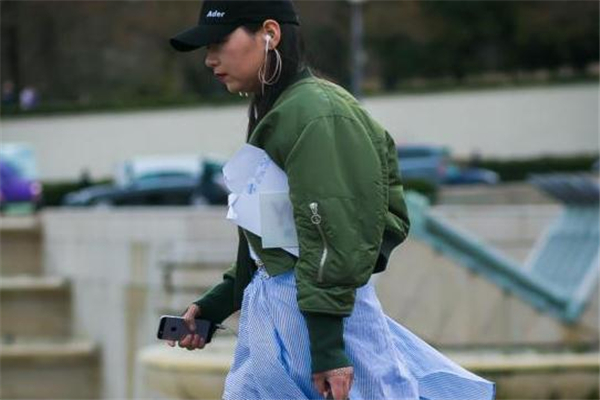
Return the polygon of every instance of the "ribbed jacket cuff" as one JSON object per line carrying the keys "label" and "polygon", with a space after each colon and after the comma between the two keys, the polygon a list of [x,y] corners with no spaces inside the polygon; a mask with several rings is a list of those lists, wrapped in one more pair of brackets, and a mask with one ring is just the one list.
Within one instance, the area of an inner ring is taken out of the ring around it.
{"label": "ribbed jacket cuff", "polygon": [[334,315],[308,312],[302,312],[306,321],[310,340],[311,366],[312,372],[316,373],[352,365],[351,364],[345,353],[343,335],[343,317]]}

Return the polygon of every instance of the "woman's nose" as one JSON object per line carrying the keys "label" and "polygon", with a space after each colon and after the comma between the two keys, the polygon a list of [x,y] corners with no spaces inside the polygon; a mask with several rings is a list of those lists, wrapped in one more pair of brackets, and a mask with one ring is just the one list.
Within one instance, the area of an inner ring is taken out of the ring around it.
{"label": "woman's nose", "polygon": [[207,49],[205,60],[205,65],[209,68],[213,68],[213,69],[218,65],[214,50],[211,50],[210,45]]}

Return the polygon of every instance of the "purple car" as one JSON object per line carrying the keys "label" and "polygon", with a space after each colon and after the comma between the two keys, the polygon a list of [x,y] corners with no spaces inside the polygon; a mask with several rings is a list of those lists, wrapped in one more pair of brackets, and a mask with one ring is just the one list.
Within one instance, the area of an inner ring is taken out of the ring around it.
{"label": "purple car", "polygon": [[39,206],[41,200],[42,188],[39,182],[26,177],[17,166],[5,160],[0,160],[0,208],[3,209],[7,204],[14,203],[33,203],[36,207]]}

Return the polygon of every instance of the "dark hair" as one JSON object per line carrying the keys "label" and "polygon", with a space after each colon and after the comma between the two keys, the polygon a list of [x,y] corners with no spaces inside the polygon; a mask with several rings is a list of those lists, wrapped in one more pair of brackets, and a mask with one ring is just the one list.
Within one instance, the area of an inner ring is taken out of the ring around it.
{"label": "dark hair", "polygon": [[[261,93],[254,94],[251,101],[248,112],[249,120],[247,134],[247,139],[261,119],[266,115],[282,92],[292,83],[293,79],[300,70],[307,65],[305,58],[305,51],[303,39],[301,34],[300,27],[294,24],[280,23],[281,33],[281,39],[277,47],[280,53],[282,60],[282,68],[280,76],[277,82],[272,85],[264,85],[264,95]],[[268,64],[266,73],[267,77],[272,76],[276,63],[276,59],[274,54],[274,50],[269,50]],[[256,23],[243,25],[243,29],[252,34],[256,33],[262,26],[262,24]],[[255,106],[257,111],[257,116],[253,115]]]}

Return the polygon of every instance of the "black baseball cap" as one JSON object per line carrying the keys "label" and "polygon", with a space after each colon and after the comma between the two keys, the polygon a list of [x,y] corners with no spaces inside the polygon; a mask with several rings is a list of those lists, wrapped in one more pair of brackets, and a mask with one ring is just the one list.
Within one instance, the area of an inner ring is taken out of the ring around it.
{"label": "black baseball cap", "polygon": [[242,0],[231,0],[211,1],[205,0],[202,5],[197,25],[178,34],[170,39],[170,43],[176,50],[185,52],[197,49],[212,43],[217,43],[240,25],[251,22],[261,23],[267,19],[273,19],[280,23],[288,23],[301,25],[291,0],[272,0],[264,1]]}

